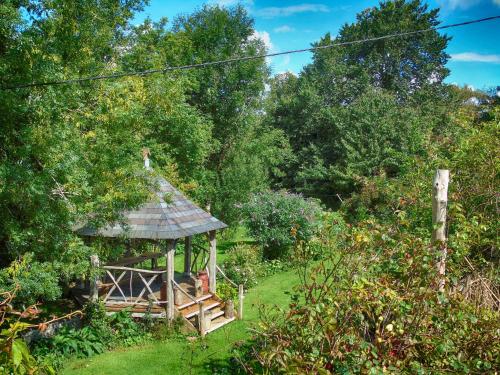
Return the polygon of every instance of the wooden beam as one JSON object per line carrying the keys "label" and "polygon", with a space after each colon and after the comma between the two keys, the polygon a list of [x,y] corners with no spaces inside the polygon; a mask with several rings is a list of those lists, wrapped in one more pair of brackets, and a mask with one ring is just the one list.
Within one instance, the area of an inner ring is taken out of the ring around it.
{"label": "wooden beam", "polygon": [[211,293],[216,294],[216,272],[217,274],[216,265],[216,231],[214,230],[209,232],[209,262],[208,266],[209,270],[209,289]]}
{"label": "wooden beam", "polygon": [[205,323],[206,325],[205,311],[203,303],[199,303],[198,325],[198,327],[201,337],[205,337],[206,333]]}
{"label": "wooden beam", "polygon": [[175,310],[174,305],[174,293],[173,289],[174,271],[175,240],[167,240],[166,255],[166,266],[167,298],[167,317],[170,322],[174,319],[174,314]]}
{"label": "wooden beam", "polygon": [[97,255],[91,255],[90,259],[91,267],[91,275],[90,289],[89,296],[91,301],[93,302],[97,302],[98,300],[98,292],[100,281],[100,279],[98,273],[100,265],[99,259]]}
{"label": "wooden beam", "polygon": [[184,260],[184,274],[187,276],[191,276],[191,270],[192,250],[192,236],[186,236],[185,239]]}
{"label": "wooden beam", "polygon": [[432,222],[433,226],[432,235],[432,243],[440,248],[440,260],[437,265],[439,276],[439,282],[438,289],[440,292],[444,292],[445,280],[445,273],[447,252],[446,239],[446,221],[448,196],[449,170],[438,169],[433,179]]}

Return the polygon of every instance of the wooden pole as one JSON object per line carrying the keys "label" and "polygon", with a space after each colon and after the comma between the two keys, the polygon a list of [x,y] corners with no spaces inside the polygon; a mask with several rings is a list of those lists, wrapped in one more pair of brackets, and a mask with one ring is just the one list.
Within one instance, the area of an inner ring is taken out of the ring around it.
{"label": "wooden pole", "polygon": [[187,276],[191,276],[191,268],[192,248],[192,236],[189,236],[185,237],[185,242],[184,263],[184,274]]}
{"label": "wooden pole", "polygon": [[199,329],[201,337],[203,337],[206,335],[205,322],[206,324],[205,317],[205,312],[204,307],[202,302],[200,303],[199,304],[199,310],[198,321]]}
{"label": "wooden pole", "polygon": [[210,293],[216,294],[216,231],[214,230],[209,232],[209,240],[210,244],[209,249],[209,287]]}
{"label": "wooden pole", "polygon": [[244,287],[241,283],[238,288],[238,297],[239,301],[238,306],[238,319],[241,320],[243,319],[243,309],[244,291]]}
{"label": "wooden pole", "polygon": [[432,218],[433,229],[432,232],[432,244],[440,247],[440,260],[437,265],[439,276],[439,281],[438,290],[443,293],[444,289],[445,283],[446,258],[447,254],[446,239],[446,221],[448,196],[449,170],[438,169],[434,177],[433,184]]}
{"label": "wooden pole", "polygon": [[100,264],[99,259],[97,255],[91,255],[90,260],[92,271],[94,274],[91,279],[90,286],[89,299],[93,302],[97,302],[98,300],[98,290],[100,281],[99,277],[97,273],[100,266]]}
{"label": "wooden pole", "polygon": [[168,240],[167,243],[166,255],[167,287],[167,319],[171,322],[174,318],[174,293],[173,289],[174,271],[174,262],[175,240]]}

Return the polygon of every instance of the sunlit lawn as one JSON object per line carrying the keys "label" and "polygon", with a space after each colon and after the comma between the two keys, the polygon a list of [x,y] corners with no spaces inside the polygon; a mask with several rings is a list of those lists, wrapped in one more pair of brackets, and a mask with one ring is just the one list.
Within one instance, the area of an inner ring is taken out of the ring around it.
{"label": "sunlit lawn", "polygon": [[[274,275],[262,280],[256,287],[249,290],[245,298],[245,305],[244,320],[234,322],[208,335],[206,339],[206,347],[202,348],[200,344],[193,344],[184,338],[171,339],[138,347],[133,347],[116,350],[87,359],[70,361],[63,370],[62,374],[132,374],[136,375],[145,374],[211,374],[213,365],[219,362],[224,362],[229,356],[230,349],[235,342],[247,339],[250,335],[248,329],[258,321],[258,309],[261,304],[270,306],[277,305],[286,306],[289,301],[288,293],[299,281],[297,274],[293,270]],[[228,244],[221,243],[221,251],[219,259],[223,257]]]}

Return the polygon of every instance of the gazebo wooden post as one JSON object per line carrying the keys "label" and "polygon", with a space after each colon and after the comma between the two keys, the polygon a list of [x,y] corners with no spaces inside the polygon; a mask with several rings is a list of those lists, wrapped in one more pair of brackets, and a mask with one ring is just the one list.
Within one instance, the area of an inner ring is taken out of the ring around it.
{"label": "gazebo wooden post", "polygon": [[191,276],[191,268],[192,248],[192,236],[186,236],[185,239],[184,261],[184,274],[187,276]]}
{"label": "gazebo wooden post", "polygon": [[217,231],[213,230],[209,232],[209,285],[209,289],[211,293],[216,293],[216,232]]}
{"label": "gazebo wooden post", "polygon": [[92,271],[90,271],[94,273],[91,278],[90,283],[90,288],[89,297],[90,301],[94,302],[98,302],[99,296],[98,298],[98,293],[100,281],[100,279],[97,273],[99,269],[100,265],[100,262],[98,256],[94,254],[95,255],[91,255],[90,260]]}
{"label": "gazebo wooden post", "polygon": [[175,312],[174,303],[174,293],[173,289],[174,273],[174,262],[175,244],[175,240],[167,240],[166,255],[166,273],[167,275],[166,279],[167,285],[167,319],[171,322],[174,318],[174,310]]}

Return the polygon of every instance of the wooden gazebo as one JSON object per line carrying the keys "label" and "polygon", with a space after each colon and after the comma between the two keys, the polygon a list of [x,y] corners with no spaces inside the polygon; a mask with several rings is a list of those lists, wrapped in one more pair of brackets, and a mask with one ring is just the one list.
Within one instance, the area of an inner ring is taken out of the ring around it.
{"label": "wooden gazebo", "polygon": [[[239,297],[238,316],[242,318],[243,287],[237,285],[227,278],[216,262],[216,231],[228,226],[194,204],[162,177],[157,180],[159,188],[155,193],[156,199],[143,205],[136,210],[124,212],[122,221],[97,229],[87,225],[76,230],[81,235],[151,241],[163,251],[144,254],[137,257],[128,257],[101,266],[96,255],[91,258],[92,266],[102,268],[105,274],[103,278],[96,278],[90,282],[87,293],[80,293],[81,298],[94,300],[101,299],[104,303],[108,312],[112,313],[128,307],[135,316],[142,316],[147,313],[154,317],[166,317],[171,321],[176,315],[182,317],[187,325],[205,334],[235,319],[231,311],[216,294],[217,274],[226,279],[229,284],[238,289]],[[174,255],[177,242],[184,238],[184,268],[182,273],[175,273],[174,268]],[[208,275],[208,291],[202,287],[207,285],[193,275],[195,262],[201,263],[202,271]],[[208,234],[208,249],[193,244],[193,235]],[[135,266],[144,262],[151,259],[151,269],[136,268]],[[158,259],[165,257],[166,267],[158,267]],[[149,159],[145,155],[146,168],[149,169]],[[193,246],[198,250],[193,253]]]}

